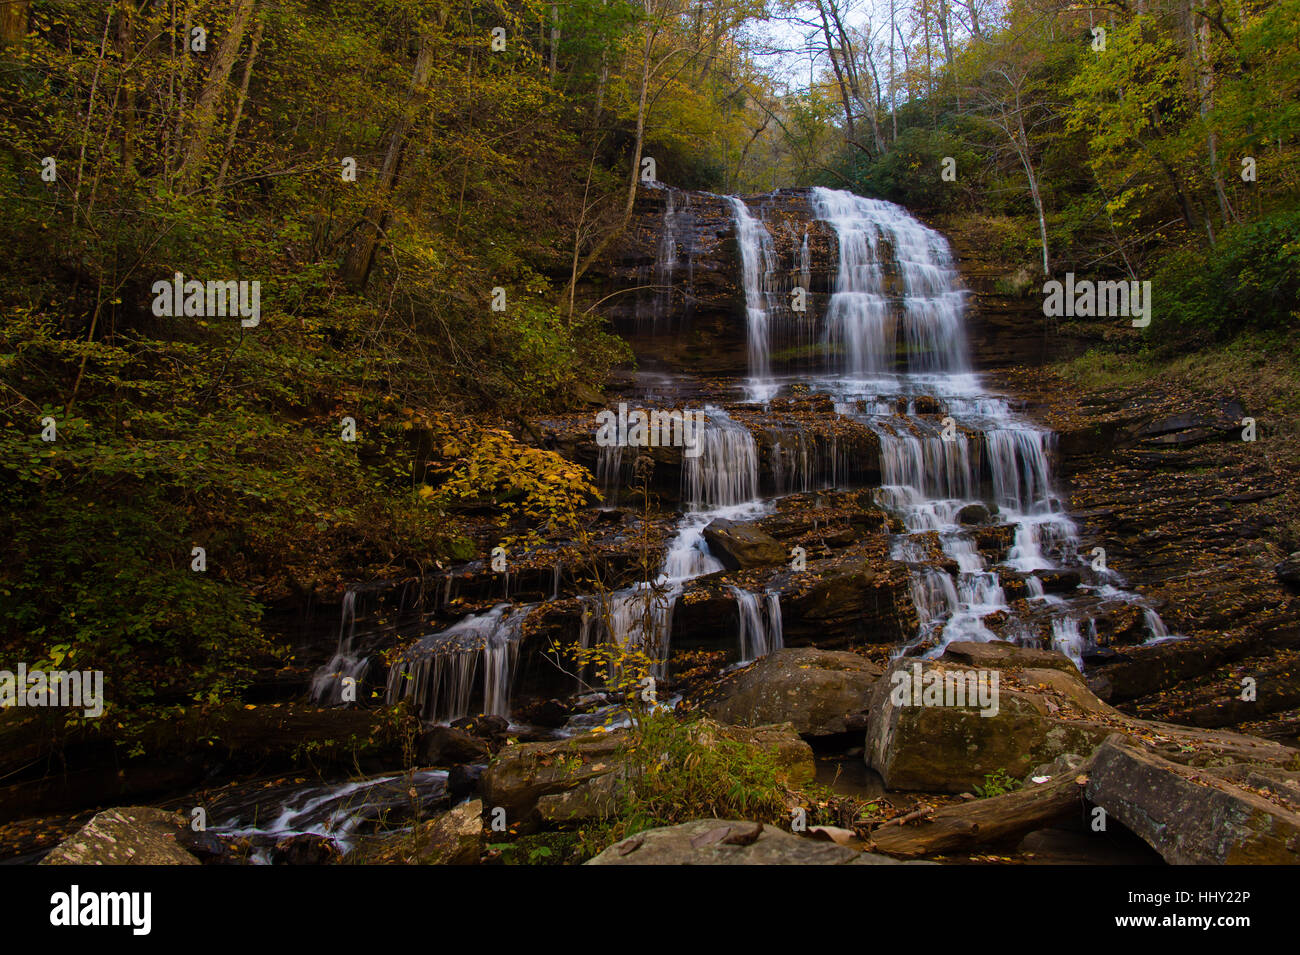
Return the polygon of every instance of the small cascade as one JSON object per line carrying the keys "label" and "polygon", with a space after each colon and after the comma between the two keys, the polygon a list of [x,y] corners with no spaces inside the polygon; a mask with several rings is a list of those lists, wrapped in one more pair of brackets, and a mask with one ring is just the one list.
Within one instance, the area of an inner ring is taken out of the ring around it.
{"label": "small cascade", "polygon": [[644,581],[612,593],[604,602],[598,597],[585,597],[581,644],[588,648],[595,641],[648,648],[656,661],[655,676],[664,676],[670,651],[673,610],[688,580],[723,570],[723,564],[710,553],[702,531],[716,517],[756,516],[766,508],[758,502],[758,449],[752,433],[719,408],[709,405],[699,437],[700,455],[684,458],[683,497],[689,509],[678,524],[677,531],[667,549],[659,576],[653,583]]}
{"label": "small cascade", "polygon": [[752,216],[744,201],[736,197],[727,197],[733,211],[737,243],[741,260],[741,283],[745,293],[747,318],[749,374],[751,389],[762,391],[771,378],[771,330],[778,299],[772,280],[779,267],[771,235],[761,220]]}
{"label": "small cascade", "polygon": [[358,590],[350,587],[344,594],[342,602],[339,641],[334,655],[328,663],[321,667],[312,676],[309,691],[312,702],[324,705],[334,705],[343,702],[345,680],[352,679],[352,687],[359,687],[369,667],[369,654],[358,650],[355,643]]}
{"label": "small cascade", "polygon": [[[428,722],[448,722],[477,712],[509,717],[511,679],[524,623],[534,604],[516,608],[503,602],[486,613],[467,616],[446,629],[421,638],[389,670],[386,700],[391,705],[405,698],[414,701],[417,713]],[[470,709],[473,701],[481,701],[481,707]]]}
{"label": "small cascade", "polygon": [[1083,654],[1096,645],[1095,625],[1089,620],[1090,633],[1086,637],[1081,633],[1079,621],[1075,617],[1063,616],[1052,619],[1052,631],[1051,648],[1070,658],[1081,671],[1084,667]]}
{"label": "small cascade", "polygon": [[757,594],[735,586],[729,586],[728,590],[736,600],[738,616],[738,647],[741,662],[750,662],[784,647],[779,593],[767,592],[761,604]]}
{"label": "small cascade", "polygon": [[683,481],[684,500],[692,510],[730,506],[753,500],[758,494],[758,450],[753,435],[719,408],[710,406],[705,409],[706,420],[699,436],[701,451],[697,457],[684,456]]}
{"label": "small cascade", "polygon": [[433,814],[446,799],[447,770],[416,770],[408,774],[376,776],[353,781],[298,786],[286,792],[282,787],[269,790],[261,782],[247,794],[237,791],[233,796],[222,799],[212,831],[228,837],[247,840],[253,845],[251,860],[254,864],[270,864],[274,846],[285,838],[309,833],[332,839],[345,854],[364,830],[378,826],[382,820],[416,812]]}

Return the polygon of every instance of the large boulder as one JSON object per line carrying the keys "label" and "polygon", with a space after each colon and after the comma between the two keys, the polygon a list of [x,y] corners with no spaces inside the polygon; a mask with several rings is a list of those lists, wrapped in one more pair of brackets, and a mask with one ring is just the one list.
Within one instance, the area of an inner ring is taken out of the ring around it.
{"label": "large boulder", "polygon": [[[964,792],[984,783],[988,775],[1004,774],[1018,780],[1036,774],[1036,769],[1064,754],[1089,754],[1115,731],[1142,741],[1151,754],[1188,767],[1218,768],[1247,763],[1287,766],[1296,754],[1281,744],[1229,731],[1199,729],[1139,719],[1117,711],[1096,697],[1070,662],[1061,654],[994,644],[952,644],[939,660],[902,659],[894,661],[872,690],[864,757],[890,788],[938,792]],[[982,689],[988,698],[978,698],[972,689]]]}
{"label": "large boulder", "polygon": [[706,705],[706,712],[720,722],[750,726],[789,721],[800,735],[821,736],[865,729],[867,708],[872,687],[883,672],[879,666],[854,653],[806,648],[787,648],[770,654],[731,676],[718,689],[720,696]]}
{"label": "large boulder", "polygon": [[880,773],[889,789],[963,793],[984,784],[987,776],[1003,773],[1020,780],[1038,766],[1064,753],[1089,753],[1114,730],[1101,720],[1109,715],[1109,707],[1092,697],[1080,678],[1057,668],[1029,668],[1021,671],[969,666],[961,661],[901,659],[894,661],[874,688],[869,712],[864,757],[868,765]]}
{"label": "large boulder", "polygon": [[588,861],[587,865],[801,865],[898,864],[896,860],[884,856],[862,852],[830,842],[801,837],[772,826],[754,822],[707,819],[647,830],[616,843]]}
{"label": "large boulder", "polygon": [[178,835],[186,830],[186,820],[182,815],[149,807],[121,807],[100,812],[78,831],[57,845],[42,861],[41,865],[199,865],[199,861],[178,842]]}
{"label": "large boulder", "polygon": [[702,531],[711,551],[728,569],[737,570],[783,563],[788,558],[785,546],[754,523],[748,523],[719,518],[709,523]]}
{"label": "large boulder", "polygon": [[1086,790],[1087,800],[1101,807],[1152,846],[1170,864],[1300,864],[1300,816],[1281,799],[1272,799],[1259,790],[1239,786],[1218,774],[1192,769],[1143,751],[1121,738],[1108,739],[1094,754]]}
{"label": "large boulder", "polygon": [[505,808],[507,819],[514,821],[532,813],[541,798],[573,789],[591,779],[611,772],[622,767],[620,752],[626,744],[625,731],[594,733],[573,738],[505,746],[480,777],[480,789],[486,804],[493,808]]}

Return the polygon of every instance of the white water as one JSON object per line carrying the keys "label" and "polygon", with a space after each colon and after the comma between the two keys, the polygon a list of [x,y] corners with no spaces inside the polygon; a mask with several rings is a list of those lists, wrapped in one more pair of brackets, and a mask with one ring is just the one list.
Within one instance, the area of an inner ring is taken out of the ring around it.
{"label": "white water", "polygon": [[[1016,619],[999,635],[985,622],[991,613],[1005,616],[1009,610],[1002,575],[1078,567],[1078,533],[1055,489],[1050,464],[1055,435],[1014,414],[1005,398],[988,393],[970,369],[965,332],[965,296],[946,240],[893,204],[826,189],[812,190],[813,215],[829,224],[839,240],[839,270],[824,322],[830,378],[822,385],[835,394],[840,412],[862,418],[880,437],[882,481],[878,501],[901,517],[906,531],[891,542],[893,557],[913,564],[912,594],[921,624],[911,646],[935,654],[955,640],[985,641],[1001,637],[1038,642],[1033,628]],[[1026,593],[1053,615],[1048,642],[1082,666],[1082,656],[1095,642],[1095,627],[1065,613],[1063,599],[1046,597],[1039,579],[1030,576]],[[977,529],[960,523],[961,509],[978,503],[997,509],[994,521],[1012,524],[1015,536],[1001,563],[992,567],[977,545]],[[917,415],[915,395],[937,398],[940,414]],[[955,574],[930,564],[935,537],[943,556],[956,564]],[[1164,629],[1157,613],[1147,609],[1153,636]]]}
{"label": "white water", "polygon": [[[588,647],[595,641],[642,647],[656,660],[655,676],[664,676],[670,651],[673,610],[688,581],[724,569],[723,563],[710,553],[702,532],[714,519],[749,520],[760,516],[771,508],[758,498],[758,450],[752,433],[717,407],[709,406],[700,436],[701,452],[697,458],[684,458],[683,499],[688,507],[666,552],[658,577],[652,582],[644,582],[611,593],[606,600],[594,596],[585,600],[581,645]],[[779,604],[774,616],[770,611],[761,620],[758,637],[749,637],[752,622],[741,609],[739,642],[743,656],[747,648],[756,649],[755,657],[781,645]]]}
{"label": "white water", "polygon": [[[882,478],[877,500],[901,519],[905,531],[891,539],[891,556],[912,566],[911,591],[921,625],[902,652],[938,653],[953,640],[1011,639],[1059,648],[1079,664],[1095,642],[1096,627],[1083,600],[1047,592],[1038,574],[1086,567],[1078,555],[1079,534],[1054,486],[1051,465],[1055,435],[1014,412],[1006,398],[989,392],[970,367],[965,331],[965,296],[946,241],[896,205],[818,188],[809,197],[813,213],[837,237],[838,267],[832,294],[822,311],[798,318],[801,332],[825,344],[824,374],[806,384],[830,394],[841,414],[861,420],[879,437]],[[683,459],[682,499],[685,509],[654,579],[601,596],[585,596],[581,641],[641,645],[653,654],[658,675],[666,674],[675,608],[689,581],[724,569],[704,541],[703,530],[714,518],[755,519],[772,509],[761,496],[759,447],[749,429],[711,405],[701,436],[702,454]],[[526,611],[502,605],[423,638],[389,673],[388,699],[415,698],[426,719],[450,719],[480,711],[507,715],[514,664]],[[779,323],[796,320],[780,289],[812,286],[811,226],[790,236],[795,252],[783,265],[766,224],[739,198],[727,197],[736,234],[746,314],[749,401],[767,401],[788,383],[772,373],[773,339]],[[829,477],[832,486],[857,472],[832,439],[821,449],[795,426],[769,440],[767,476],[777,495],[809,490]],[[783,646],[780,595],[732,587],[738,618],[736,645],[741,661],[755,658]],[[338,652],[312,683],[316,698],[328,701],[339,675],[363,674],[367,658],[356,651],[346,602]],[[656,259],[654,282],[672,286],[685,238],[675,197],[669,197]],[[980,529],[960,522],[962,509],[979,503],[994,511],[990,523],[1011,525],[1010,545],[996,558],[979,542]],[[618,447],[602,449],[598,477],[603,487],[617,490],[630,463]],[[1117,574],[1088,573],[1082,596],[1142,601],[1113,587]],[[1021,576],[1031,614],[1014,613],[1004,584]],[[1171,639],[1155,610],[1144,608],[1152,640]],[[650,316],[658,326],[662,317],[658,299]]]}
{"label": "white water", "polygon": [[732,207],[741,263],[741,281],[746,303],[750,392],[760,400],[771,389],[770,338],[777,298],[771,281],[778,268],[772,237],[763,222],[752,215],[744,202],[737,197],[726,197]]}
{"label": "white water", "polygon": [[[524,622],[533,606],[515,607],[503,602],[486,613],[467,616],[446,629],[427,635],[407,650],[389,670],[386,701],[393,704],[403,699],[413,700],[419,715],[426,721],[450,721],[477,713],[508,717],[512,673]],[[470,708],[475,701],[482,703],[478,708]]]}

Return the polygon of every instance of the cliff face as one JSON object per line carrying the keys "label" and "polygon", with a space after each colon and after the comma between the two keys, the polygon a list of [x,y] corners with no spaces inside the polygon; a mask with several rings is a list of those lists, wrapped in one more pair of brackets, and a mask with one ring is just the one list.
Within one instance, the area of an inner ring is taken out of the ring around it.
{"label": "cliff face", "polygon": [[[1170,632],[1188,639],[1151,643],[1139,609],[1103,605],[1088,677],[1102,697],[1143,716],[1208,727],[1238,726],[1286,740],[1299,738],[1300,684],[1292,676],[1300,659],[1300,599],[1279,580],[1273,566],[1289,551],[1283,533],[1300,505],[1300,480],[1276,448],[1240,440],[1242,419],[1258,412],[1227,381],[1154,381],[1129,389],[1088,393],[1046,366],[1084,350],[1088,339],[1061,330],[1041,312],[1040,276],[1020,276],[1021,295],[1008,280],[1016,270],[980,223],[932,223],[948,238],[968,296],[965,323],[973,364],[993,387],[1018,399],[1026,411],[1058,432],[1057,474],[1081,531],[1081,555],[1104,547],[1107,564],[1157,607]],[[727,197],[645,187],[621,247],[597,279],[601,294],[646,286],[611,299],[607,313],[632,344],[642,368],[710,378],[740,378],[747,370],[747,311],[739,213]],[[823,367],[826,310],[839,268],[839,238],[829,222],[817,218],[808,190],[784,190],[743,200],[771,237],[764,288],[773,323],[772,371],[797,376]],[[1127,336],[1132,330],[1095,323],[1081,331],[1095,339]],[[788,308],[796,285],[808,289],[806,313]],[[898,276],[886,269],[884,290],[898,292]]]}
{"label": "cliff face", "polygon": [[[737,375],[746,372],[747,319],[736,209],[727,196],[685,191],[655,184],[639,189],[631,223],[610,259],[587,275],[594,299],[622,291],[600,307],[629,341],[642,367],[703,375]],[[836,282],[840,253],[837,235],[830,223],[816,217],[807,188],[740,197],[770,235],[770,272],[764,276],[767,300],[774,317],[773,371],[794,373],[818,370],[824,350],[826,308]],[[1077,340],[1061,336],[1054,323],[1044,317],[1035,285],[1024,295],[1011,294],[1002,286],[1009,270],[980,228],[945,230],[946,223],[931,224],[947,237],[967,288],[970,307],[967,320],[972,362],[977,369],[1014,365],[1038,365],[1078,352]],[[888,248],[880,249],[887,292],[901,291]],[[792,309],[794,287],[806,288],[806,312]]]}
{"label": "cliff face", "polygon": [[[727,197],[655,186],[639,190],[631,224],[603,273],[594,276],[604,295],[621,288],[630,290],[601,306],[620,333],[629,340],[642,366],[705,375],[743,375],[747,368],[746,298],[740,280],[742,266],[734,207]],[[788,305],[807,237],[807,311],[797,321],[792,311],[787,344],[792,344],[801,329],[807,332],[824,311],[835,276],[837,256],[834,233],[827,223],[813,220],[807,190],[783,190],[763,196],[744,197],[769,230],[777,269],[771,281],[772,300]]]}

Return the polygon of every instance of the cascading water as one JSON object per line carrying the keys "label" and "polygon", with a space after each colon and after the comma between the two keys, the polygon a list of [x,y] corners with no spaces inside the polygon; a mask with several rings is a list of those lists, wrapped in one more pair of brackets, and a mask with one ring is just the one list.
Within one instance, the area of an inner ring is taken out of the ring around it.
{"label": "cascading water", "polygon": [[[444,630],[425,636],[407,650],[389,670],[386,700],[391,705],[405,698],[414,701],[416,711],[425,721],[451,721],[477,712],[508,717],[511,678],[524,622],[533,606],[516,607],[503,603],[486,613],[468,616]],[[481,707],[471,710],[471,702],[481,700]]]}
{"label": "cascading water", "polygon": [[773,286],[773,278],[779,267],[771,235],[762,221],[751,214],[744,201],[737,197],[726,197],[733,210],[737,243],[741,262],[741,277],[746,306],[750,389],[759,398],[770,386],[771,327],[779,299]]}
{"label": "cascading water", "polygon": [[[827,394],[844,421],[879,446],[879,462],[864,468],[862,447],[785,420],[765,425],[761,447],[750,428],[707,403],[697,455],[682,455],[681,493],[683,508],[655,579],[600,595],[583,595],[580,641],[652,647],[659,676],[667,672],[675,608],[691,581],[725,569],[707,545],[703,530],[714,519],[752,520],[773,510],[772,498],[866,479],[879,467],[877,500],[903,527],[890,538],[890,557],[907,564],[919,627],[900,652],[935,654],[953,640],[1011,639],[1059,649],[1080,665],[1096,640],[1096,607],[1139,603],[1151,640],[1171,639],[1157,613],[1110,571],[1090,569],[1078,556],[1078,533],[1054,487],[1051,469],[1054,435],[1015,413],[1007,399],[986,391],[970,365],[965,334],[965,298],[946,240],[891,203],[815,188],[807,197],[812,219],[797,227],[786,217],[777,231],[788,251],[779,253],[765,219],[773,203],[728,197],[723,204],[736,240],[749,360],[745,396],[768,406],[792,381],[774,375],[774,342],[820,345],[822,376],[799,384]],[[446,720],[483,711],[508,716],[515,661],[529,608],[503,604],[421,638],[388,672],[387,699],[412,699],[426,720]],[[671,291],[693,267],[692,199],[669,190],[649,283],[658,287],[638,316],[660,333],[665,320],[681,317]],[[736,654],[744,662],[783,646],[782,601],[776,587],[730,584],[737,615]],[[338,650],[313,680],[313,699],[338,703],[341,677],[363,678],[372,655],[357,645],[355,596],[345,596]],[[796,316],[786,298],[790,288],[813,292],[816,248],[834,236],[835,274],[823,306]],[[616,445],[600,448],[597,477],[612,504],[638,453]],[[673,380],[659,376],[645,400],[681,403]],[[1085,581],[1073,592],[1059,582],[1067,569]],[[558,570],[549,594],[562,598]]]}
{"label": "cascading water", "polygon": [[[739,518],[759,516],[767,507],[758,499],[758,450],[753,435],[719,408],[709,405],[699,437],[699,455],[683,458],[683,498],[689,507],[668,547],[658,579],[613,592],[607,599],[586,598],[582,643],[590,647],[592,640],[651,648],[656,659],[655,676],[664,675],[670,648],[673,610],[688,580],[723,570],[723,564],[710,553],[702,531],[715,518]],[[745,629],[747,623],[742,614],[740,625],[742,650],[746,646]],[[758,643],[766,647],[772,641],[764,636]],[[776,640],[779,644],[779,609]]]}
{"label": "cascading water", "polygon": [[[911,372],[966,372],[968,367],[962,320],[964,294],[957,280],[946,241],[892,203],[860,197],[844,192],[819,188],[812,190],[811,202],[815,216],[829,223],[839,238],[839,267],[825,325],[825,339],[842,357],[838,371],[852,375],[888,373],[900,367]],[[901,309],[886,283],[893,271],[901,282]],[[903,353],[899,354],[900,323]]]}
{"label": "cascading water", "polygon": [[335,704],[343,701],[348,679],[355,688],[363,680],[369,665],[369,655],[358,651],[355,644],[357,590],[351,587],[343,596],[338,647],[330,661],[313,674],[309,690],[313,703]]}
{"label": "cascading water", "polygon": [[733,585],[728,588],[736,601],[739,621],[738,639],[740,662],[749,662],[783,647],[782,621],[778,594],[774,592],[765,593],[761,604],[758,595]]}
{"label": "cascading water", "polygon": [[[912,594],[921,626],[910,646],[936,653],[953,640],[990,640],[997,636],[984,621],[1009,609],[1000,570],[989,566],[975,539],[977,528],[991,512],[1014,528],[1014,541],[1000,566],[1025,575],[1027,596],[1055,611],[1064,601],[1048,598],[1034,573],[1077,564],[1077,533],[1053,487],[1049,460],[1054,435],[1015,416],[1004,398],[984,393],[970,370],[964,328],[964,296],[946,241],[894,204],[825,189],[813,189],[810,201],[816,217],[827,222],[838,236],[840,266],[824,323],[830,369],[841,377],[832,382],[842,413],[860,416],[879,434],[881,449],[881,504],[901,517],[906,531],[891,543],[893,556],[913,566]],[[1083,636],[1079,619],[1063,612],[1051,619],[1049,643],[1079,664],[1096,635],[1091,620]],[[958,567],[955,574],[926,563],[935,535],[944,556]],[[938,414],[917,415],[914,396],[927,393],[938,405]],[[1153,635],[1164,630],[1157,613],[1146,609]],[[1022,624],[1006,630],[1009,636],[1034,634]],[[907,413],[895,413],[901,399]]]}

